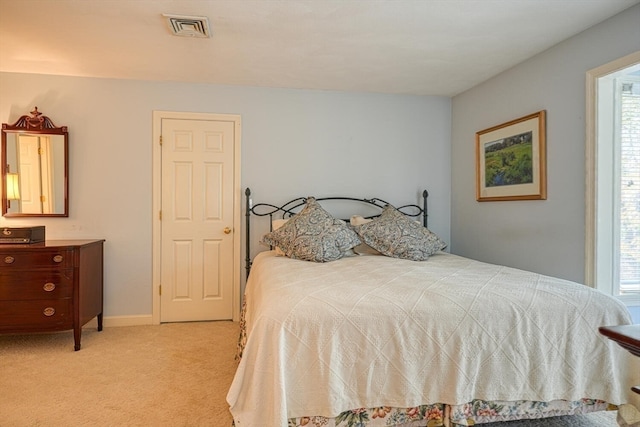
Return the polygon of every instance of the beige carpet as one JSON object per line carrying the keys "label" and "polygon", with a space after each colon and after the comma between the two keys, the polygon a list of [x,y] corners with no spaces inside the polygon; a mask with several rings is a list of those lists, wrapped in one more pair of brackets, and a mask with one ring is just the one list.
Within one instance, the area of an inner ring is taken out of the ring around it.
{"label": "beige carpet", "polygon": [[[234,322],[197,322],[146,326],[107,328],[100,332],[88,327],[83,332],[82,349],[74,353],[72,332],[22,335],[0,335],[0,427],[150,426],[157,427],[230,427],[232,421],[225,398],[236,368],[234,357],[239,327]],[[600,413],[586,416],[564,417],[542,420],[491,424],[491,427],[564,427],[568,426],[593,427],[616,427],[615,413]]]}
{"label": "beige carpet", "polygon": [[45,427],[98,426],[193,426],[230,427],[232,419],[225,398],[237,365],[234,359],[239,326],[237,322],[198,322],[129,327],[106,328],[101,332],[87,328],[83,329],[82,348],[77,352],[73,351],[73,332],[30,335],[0,335],[0,427],[40,426]]}

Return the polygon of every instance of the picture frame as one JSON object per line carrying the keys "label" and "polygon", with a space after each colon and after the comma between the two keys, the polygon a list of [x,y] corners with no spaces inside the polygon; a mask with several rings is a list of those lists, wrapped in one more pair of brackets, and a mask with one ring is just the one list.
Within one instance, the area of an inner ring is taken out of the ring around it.
{"label": "picture frame", "polygon": [[545,200],[547,196],[546,179],[546,111],[544,110],[480,131],[476,133],[476,201]]}

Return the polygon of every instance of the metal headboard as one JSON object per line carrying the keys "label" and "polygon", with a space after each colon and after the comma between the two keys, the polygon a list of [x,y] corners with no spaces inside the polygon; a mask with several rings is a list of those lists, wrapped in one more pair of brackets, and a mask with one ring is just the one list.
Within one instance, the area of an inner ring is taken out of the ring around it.
{"label": "metal headboard", "polygon": [[[267,203],[259,203],[252,206],[251,199],[251,191],[249,187],[245,190],[246,202],[246,209],[245,213],[246,225],[246,256],[245,263],[246,275],[248,279],[252,263],[250,255],[250,218],[252,214],[256,216],[269,216],[269,229],[272,230],[272,223],[274,218],[289,218],[298,212],[298,209],[306,204],[307,197],[299,197],[291,200],[280,206]],[[422,191],[423,207],[413,203],[395,208],[409,217],[421,217],[425,228],[428,224],[428,215],[427,206],[428,190]],[[352,201],[375,207],[381,210],[390,203],[378,198],[370,198],[372,199],[336,196],[332,197],[326,197],[316,198],[317,202],[328,201]],[[379,214],[367,216],[366,218],[373,218],[379,216]],[[344,219],[347,223],[350,219]]]}

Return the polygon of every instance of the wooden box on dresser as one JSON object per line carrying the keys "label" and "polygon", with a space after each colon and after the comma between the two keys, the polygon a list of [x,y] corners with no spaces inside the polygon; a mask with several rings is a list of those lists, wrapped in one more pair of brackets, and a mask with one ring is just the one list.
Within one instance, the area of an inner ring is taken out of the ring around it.
{"label": "wooden box on dresser", "polygon": [[79,350],[81,346],[81,336],[82,326],[97,316],[98,330],[102,331],[103,303],[103,240],[50,240],[43,243],[25,244],[0,244],[0,333],[50,332],[74,329],[74,350]]}

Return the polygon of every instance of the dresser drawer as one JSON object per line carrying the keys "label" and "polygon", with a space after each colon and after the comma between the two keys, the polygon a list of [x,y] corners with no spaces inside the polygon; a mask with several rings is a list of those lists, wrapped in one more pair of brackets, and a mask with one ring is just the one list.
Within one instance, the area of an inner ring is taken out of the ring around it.
{"label": "dresser drawer", "polygon": [[7,272],[0,269],[0,301],[7,300],[23,300],[68,298],[72,297],[73,285],[73,269],[62,270],[40,271],[17,271]]}
{"label": "dresser drawer", "polygon": [[61,328],[69,328],[73,327],[73,323],[71,307],[71,299],[59,299],[57,300],[6,301],[0,301],[0,331],[7,330],[13,331],[26,330],[37,328],[44,330],[48,329],[55,330]]}
{"label": "dresser drawer", "polygon": [[26,250],[22,251],[0,250],[0,270],[9,269],[15,269],[54,268],[71,268],[74,266],[73,257],[73,251],[65,249],[58,250],[52,249],[33,251]]}

